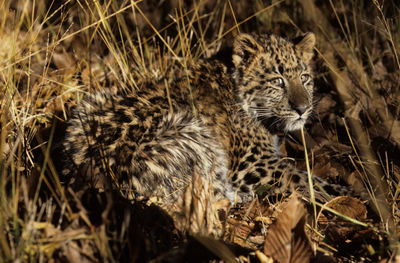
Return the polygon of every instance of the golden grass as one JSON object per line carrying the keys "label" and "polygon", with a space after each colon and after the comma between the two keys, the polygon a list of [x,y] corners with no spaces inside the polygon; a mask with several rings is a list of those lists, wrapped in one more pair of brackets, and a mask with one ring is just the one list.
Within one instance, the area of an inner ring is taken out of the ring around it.
{"label": "golden grass", "polygon": [[[0,261],[46,261],[52,258],[60,260],[118,261],[126,255],[117,248],[124,247],[132,236],[132,214],[124,210],[124,219],[119,219],[108,203],[99,211],[100,223],[93,222],[92,212],[77,195],[61,183],[57,168],[57,153],[50,149],[61,142],[62,134],[57,130],[68,118],[71,108],[79,102],[86,93],[119,86],[129,92],[140,87],[140,83],[148,79],[160,79],[176,67],[186,68],[201,57],[209,57],[226,45],[237,32],[272,32],[292,36],[299,32],[314,31],[318,40],[316,64],[324,66],[316,69],[320,91],[339,100],[336,108],[330,108],[337,115],[334,126],[327,119],[319,120],[329,128],[340,126],[335,132],[340,144],[351,146],[353,152],[347,156],[341,156],[343,162],[353,163],[353,167],[346,167],[348,173],[358,171],[370,196],[370,206],[377,215],[370,224],[387,242],[378,257],[390,258],[399,247],[399,218],[400,172],[398,158],[400,143],[399,135],[400,91],[400,34],[399,5],[394,1],[373,1],[368,4],[361,1],[320,1],[306,0],[277,1],[270,5],[262,1],[194,1],[190,4],[177,0],[166,1],[160,6],[157,1],[64,1],[39,0],[35,1],[19,0],[15,1],[0,1],[0,112],[1,116],[0,153]],[[150,259],[139,252],[129,254],[132,260]],[[387,149],[380,149],[375,141],[384,140]],[[368,228],[368,223],[358,222],[360,226]],[[155,248],[150,254],[159,255]]]}

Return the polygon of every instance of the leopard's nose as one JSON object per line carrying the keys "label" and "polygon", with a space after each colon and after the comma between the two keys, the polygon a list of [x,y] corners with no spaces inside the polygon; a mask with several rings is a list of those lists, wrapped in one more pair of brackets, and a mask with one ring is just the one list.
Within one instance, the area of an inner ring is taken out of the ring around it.
{"label": "leopard's nose", "polygon": [[306,112],[307,108],[308,107],[302,106],[298,107],[295,107],[294,109],[300,116]]}
{"label": "leopard's nose", "polygon": [[297,112],[300,116],[306,112],[308,108],[307,106],[300,104],[302,105],[297,105],[294,103],[290,101],[289,102],[289,103],[292,109]]}

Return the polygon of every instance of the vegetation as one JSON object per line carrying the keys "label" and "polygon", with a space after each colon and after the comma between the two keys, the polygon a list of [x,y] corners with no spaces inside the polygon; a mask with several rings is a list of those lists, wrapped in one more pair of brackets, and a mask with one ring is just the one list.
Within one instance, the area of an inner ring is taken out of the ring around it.
{"label": "vegetation", "polygon": [[[100,1],[82,0],[0,0],[0,7],[0,216],[0,261],[61,261],[198,262],[220,259],[231,262],[271,262],[272,258],[279,262],[306,262],[310,259],[317,262],[400,262],[399,250],[400,182],[400,6],[397,0],[328,0],[228,1],[216,0],[125,1],[105,0]],[[312,172],[333,182],[346,183],[369,197],[366,203],[354,198],[340,197],[323,204],[314,203],[316,209],[303,210],[295,197],[281,199],[273,203],[260,199],[228,211],[218,210],[210,197],[189,194],[193,191],[206,191],[207,186],[194,179],[180,210],[161,207],[151,200],[128,202],[116,192],[103,192],[89,188],[76,191],[69,188],[60,172],[62,159],[60,153],[65,126],[72,109],[88,93],[100,90],[122,88],[127,92],[139,89],[145,80],[156,80],[169,75],[172,69],[178,67],[186,68],[200,58],[215,56],[229,62],[226,52],[230,47],[233,37],[240,32],[274,33],[291,38],[309,31],[317,35],[315,63],[317,104],[314,117],[307,125],[305,141],[309,155],[305,158],[301,134],[288,134],[281,150],[297,160],[300,168],[311,167]],[[291,242],[292,247],[287,251],[276,245]]]}

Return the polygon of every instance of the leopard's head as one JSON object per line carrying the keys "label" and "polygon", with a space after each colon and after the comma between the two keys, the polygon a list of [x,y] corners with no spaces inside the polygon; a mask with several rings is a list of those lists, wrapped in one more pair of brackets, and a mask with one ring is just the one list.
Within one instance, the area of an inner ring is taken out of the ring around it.
{"label": "leopard's head", "polygon": [[313,109],[313,78],[311,70],[310,61],[313,55],[313,50],[315,42],[315,37],[313,33],[309,33],[293,41],[289,41],[275,35],[266,35],[256,36],[245,34],[241,34],[235,39],[233,55],[232,57],[235,68],[233,76],[235,81],[236,93],[243,110],[260,121],[271,119],[286,131],[296,130],[302,128]]}

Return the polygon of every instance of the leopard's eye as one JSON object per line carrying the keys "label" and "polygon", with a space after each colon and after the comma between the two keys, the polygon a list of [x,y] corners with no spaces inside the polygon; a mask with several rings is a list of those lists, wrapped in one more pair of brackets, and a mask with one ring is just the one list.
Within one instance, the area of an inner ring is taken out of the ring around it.
{"label": "leopard's eye", "polygon": [[272,85],[278,87],[283,88],[284,86],[284,82],[283,78],[279,77],[272,79],[270,82]]}
{"label": "leopard's eye", "polygon": [[307,82],[310,78],[310,75],[308,74],[305,74],[301,75],[301,80],[303,84]]}

